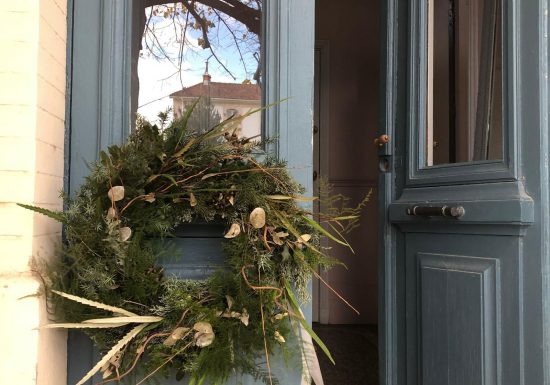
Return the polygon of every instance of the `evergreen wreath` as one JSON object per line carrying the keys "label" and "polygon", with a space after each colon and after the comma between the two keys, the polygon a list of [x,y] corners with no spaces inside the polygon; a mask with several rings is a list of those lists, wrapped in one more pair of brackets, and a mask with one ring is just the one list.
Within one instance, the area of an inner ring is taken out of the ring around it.
{"label": "evergreen wreath", "polygon": [[[296,202],[314,200],[302,196],[303,190],[290,176],[283,162],[265,155],[262,161],[257,161],[258,143],[235,136],[235,128],[247,115],[229,119],[204,132],[198,132],[187,125],[192,109],[164,129],[139,118],[136,130],[122,146],[110,146],[107,152],[102,152],[76,196],[67,200],[67,209],[60,213],[33,206],[22,206],[48,216],[64,224],[66,238],[57,264],[37,267],[46,282],[46,291],[56,319],[61,322],[46,327],[83,329],[105,355],[77,385],[83,384],[97,372],[103,373],[103,383],[122,380],[137,367],[144,377],[140,384],[153,375],[188,377],[191,385],[207,381],[219,385],[237,370],[269,384],[278,383],[271,373],[269,357],[276,352],[307,361],[314,352],[310,342],[312,337],[330,358],[330,353],[305,320],[299,308],[300,301],[308,301],[307,284],[319,268],[328,268],[340,262],[326,254],[320,240],[322,236],[349,247],[343,235],[357,225],[357,215],[368,197],[357,208],[347,208],[347,201],[343,196],[324,197],[325,214],[320,215],[321,225],[312,219],[312,214]],[[157,259],[170,251],[166,244],[179,225],[197,221],[223,221],[226,225],[224,248],[226,268],[203,280],[183,280],[165,275]],[[298,338],[297,351],[285,341]]]}

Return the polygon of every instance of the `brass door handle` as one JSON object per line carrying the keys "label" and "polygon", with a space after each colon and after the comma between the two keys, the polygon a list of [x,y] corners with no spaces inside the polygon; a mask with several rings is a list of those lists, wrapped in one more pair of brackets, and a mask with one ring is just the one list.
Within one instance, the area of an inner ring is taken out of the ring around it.
{"label": "brass door handle", "polygon": [[378,147],[380,148],[390,141],[390,139],[388,135],[384,134],[382,135],[381,135],[374,140],[374,144]]}

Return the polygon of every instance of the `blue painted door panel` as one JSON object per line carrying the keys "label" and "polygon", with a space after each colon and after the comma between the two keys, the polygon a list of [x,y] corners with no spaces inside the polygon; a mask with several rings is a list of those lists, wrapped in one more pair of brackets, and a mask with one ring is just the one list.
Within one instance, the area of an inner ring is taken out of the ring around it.
{"label": "blue painted door panel", "polygon": [[[549,181],[548,144],[548,1],[501,0],[503,56],[502,101],[504,139],[502,160],[424,167],[427,84],[426,54],[427,0],[389,0],[384,2],[385,34],[383,93],[384,101],[380,134],[390,135],[390,143],[379,150],[381,169],[380,188],[381,216],[380,299],[381,383],[387,385],[491,385],[550,384],[550,324]],[[460,218],[409,215],[407,209],[415,206],[427,207],[462,206],[466,213]]]}

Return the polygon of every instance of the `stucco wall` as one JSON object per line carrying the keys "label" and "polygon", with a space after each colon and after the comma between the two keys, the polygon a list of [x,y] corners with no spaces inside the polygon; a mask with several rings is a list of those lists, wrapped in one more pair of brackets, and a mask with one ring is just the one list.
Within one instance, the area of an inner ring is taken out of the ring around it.
{"label": "stucco wall", "polygon": [[26,297],[38,293],[40,282],[31,272],[30,262],[33,257],[50,258],[60,238],[61,227],[57,223],[16,206],[17,202],[34,204],[53,209],[60,209],[62,205],[59,195],[63,185],[63,160],[66,65],[66,0],[20,0],[16,1],[0,1],[0,122],[0,310],[0,340],[2,344],[0,351],[0,384],[36,385],[64,384],[66,376],[66,333],[57,331],[38,331],[38,327],[46,322],[48,318],[42,298],[36,296]]}

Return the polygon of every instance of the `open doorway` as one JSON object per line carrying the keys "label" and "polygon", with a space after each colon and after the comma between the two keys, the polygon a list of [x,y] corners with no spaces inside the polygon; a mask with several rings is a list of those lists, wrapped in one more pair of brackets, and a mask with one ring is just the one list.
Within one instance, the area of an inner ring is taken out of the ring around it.
{"label": "open doorway", "polygon": [[313,320],[316,331],[327,344],[337,362],[335,367],[319,353],[321,367],[326,385],[378,384],[378,301],[377,198],[378,180],[377,151],[372,142],[376,135],[379,115],[380,37],[380,11],[379,0],[349,0],[336,2],[329,0],[316,0],[315,98],[314,107],[314,186],[322,178],[328,181],[334,193],[349,196],[353,202],[358,202],[372,190],[371,199],[362,215],[361,226],[349,235],[348,239],[355,250],[354,254],[335,244],[331,244],[331,254],[343,261],[349,269],[338,267],[323,274],[327,282],[359,310],[360,316],[354,313],[322,284],[314,283],[313,292]]}

